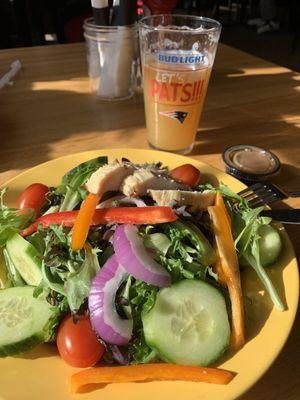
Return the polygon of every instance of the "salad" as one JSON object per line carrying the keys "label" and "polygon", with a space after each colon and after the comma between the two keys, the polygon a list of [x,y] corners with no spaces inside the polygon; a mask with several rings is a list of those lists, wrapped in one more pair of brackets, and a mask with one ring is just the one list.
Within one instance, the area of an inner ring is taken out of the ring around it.
{"label": "salad", "polygon": [[[87,368],[72,376],[72,390],[77,391],[85,384],[166,379],[180,379],[227,384],[234,376],[231,372],[209,367],[229,349],[239,350],[245,343],[247,336],[244,320],[244,299],[242,291],[243,268],[253,268],[277,308],[283,312],[284,307],[267,272],[268,267],[276,262],[282,250],[281,236],[269,218],[259,216],[263,207],[252,209],[246,201],[223,184],[216,188],[209,184],[201,184],[201,172],[189,163],[171,170],[160,164],[135,164],[126,159],[109,163],[105,156],[82,163],[64,175],[58,187],[49,187],[40,183],[34,183],[25,189],[18,200],[18,208],[8,208],[4,202],[7,187],[0,192],[0,244],[3,254],[0,272],[0,357],[6,357],[25,352],[42,343],[56,343],[60,357],[73,367]],[[100,364],[101,368],[88,368]]]}

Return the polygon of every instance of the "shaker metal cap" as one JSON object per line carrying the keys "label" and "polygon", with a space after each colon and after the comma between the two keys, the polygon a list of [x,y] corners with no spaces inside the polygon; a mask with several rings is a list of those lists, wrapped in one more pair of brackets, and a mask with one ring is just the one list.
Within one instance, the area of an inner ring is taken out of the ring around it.
{"label": "shaker metal cap", "polygon": [[243,180],[254,181],[261,179],[274,174],[280,169],[281,164],[277,156],[268,150],[260,147],[249,145],[245,145],[241,144],[228,147],[223,153],[222,156],[223,160],[226,165],[226,171],[232,175]]}

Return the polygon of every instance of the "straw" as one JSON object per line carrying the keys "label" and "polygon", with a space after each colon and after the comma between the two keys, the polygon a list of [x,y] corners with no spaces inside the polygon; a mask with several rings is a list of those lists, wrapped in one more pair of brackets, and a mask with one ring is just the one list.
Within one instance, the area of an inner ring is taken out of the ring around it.
{"label": "straw", "polygon": [[2,89],[5,85],[9,84],[11,85],[13,84],[12,80],[17,73],[18,73],[21,68],[21,64],[20,60],[16,60],[11,64],[10,69],[10,70],[0,78],[0,89]]}
{"label": "straw", "polygon": [[114,0],[113,2],[112,25],[115,26],[126,26],[131,25],[136,21],[137,11],[137,0]]}
{"label": "straw", "polygon": [[108,0],[91,0],[91,3],[93,12],[94,22],[95,20],[96,25],[104,26],[109,25],[109,11]]}

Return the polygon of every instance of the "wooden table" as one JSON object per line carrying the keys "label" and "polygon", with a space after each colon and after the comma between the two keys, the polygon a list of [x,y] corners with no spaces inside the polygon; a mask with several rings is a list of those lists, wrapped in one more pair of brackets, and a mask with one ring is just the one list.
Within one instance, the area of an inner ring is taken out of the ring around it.
{"label": "wooden table", "polygon": [[[6,86],[0,93],[0,183],[37,164],[66,154],[100,148],[127,147],[146,148],[144,112],[141,94],[129,101],[108,103],[99,101],[89,93],[83,43],[0,51],[0,76],[7,71],[11,62],[19,58],[24,65],[13,86]],[[270,149],[278,155],[283,164],[282,171],[273,181],[288,189],[300,189],[300,75],[294,72],[221,44],[219,49],[207,97],[198,140],[191,156],[224,170],[220,154],[226,146],[241,143],[259,145]],[[300,398],[299,364],[300,344],[299,336],[300,322],[299,313],[290,337],[279,358],[262,379],[246,394],[242,396],[241,400],[295,400]],[[300,255],[300,228],[288,228],[299,259]],[[290,199],[279,206],[300,207],[300,199]]]}

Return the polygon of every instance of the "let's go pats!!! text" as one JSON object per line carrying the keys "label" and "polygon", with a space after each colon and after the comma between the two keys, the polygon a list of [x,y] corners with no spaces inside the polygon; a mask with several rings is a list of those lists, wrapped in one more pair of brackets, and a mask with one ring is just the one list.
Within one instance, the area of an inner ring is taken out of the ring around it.
{"label": "let's go pats!!! text", "polygon": [[204,80],[202,79],[192,82],[183,83],[177,82],[165,83],[167,82],[160,82],[155,79],[151,79],[150,84],[150,94],[154,101],[172,103],[172,102],[179,103],[185,103],[197,101],[201,98],[202,92],[203,90]]}

